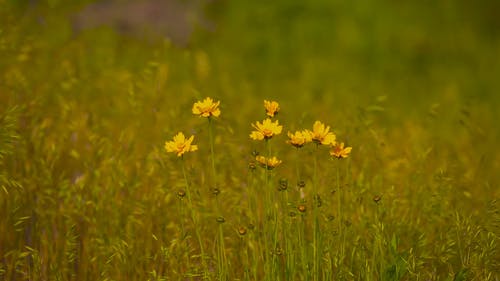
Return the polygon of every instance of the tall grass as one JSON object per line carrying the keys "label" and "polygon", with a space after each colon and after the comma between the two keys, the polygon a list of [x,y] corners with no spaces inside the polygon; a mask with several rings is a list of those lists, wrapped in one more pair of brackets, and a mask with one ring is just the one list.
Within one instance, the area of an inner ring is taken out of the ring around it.
{"label": "tall grass", "polygon": [[[500,271],[499,232],[499,201],[498,104],[498,41],[495,18],[485,12],[497,4],[486,1],[468,10],[466,2],[436,1],[436,8],[417,3],[399,4],[369,1],[360,6],[332,1],[315,1],[308,5],[276,0],[266,8],[244,2],[219,4],[212,12],[218,15],[219,28],[213,34],[199,33],[188,47],[177,47],[167,40],[146,41],[118,34],[106,27],[73,34],[63,12],[72,11],[85,2],[41,1],[37,9],[25,10],[22,2],[6,1],[0,5],[0,234],[0,280],[458,280],[498,280]],[[311,128],[316,119],[329,124],[339,140],[354,148],[347,159],[332,158],[327,147],[308,144],[298,150],[287,143],[286,132]],[[281,108],[277,117],[284,132],[264,142],[250,140],[251,124],[264,117],[263,99],[279,101]],[[182,159],[164,151],[164,143],[180,130],[194,136],[199,149]],[[191,113],[193,103],[207,96],[220,100],[221,116],[206,122]],[[267,157],[275,156],[284,162],[271,170],[255,161],[256,154]]]}

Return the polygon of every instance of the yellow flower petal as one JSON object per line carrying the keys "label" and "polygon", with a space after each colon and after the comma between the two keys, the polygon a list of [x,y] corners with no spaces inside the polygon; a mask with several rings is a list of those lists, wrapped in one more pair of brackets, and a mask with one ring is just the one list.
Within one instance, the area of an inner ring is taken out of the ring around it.
{"label": "yellow flower petal", "polygon": [[203,117],[209,117],[213,116],[216,117],[220,116],[220,109],[218,108],[220,104],[220,101],[214,102],[209,96],[202,101],[195,102],[192,108],[192,113]]}
{"label": "yellow flower petal", "polygon": [[330,128],[329,126],[324,127],[326,126],[324,124],[319,121],[315,121],[313,125],[313,130],[311,133],[311,139],[319,144],[326,145],[335,145],[336,141],[336,136],[331,132],[329,132]]}
{"label": "yellow flower petal", "polygon": [[287,133],[289,140],[286,142],[288,143],[298,148],[299,148],[306,144],[307,143],[312,141],[311,134],[311,132],[307,130],[302,130],[304,131],[297,131],[294,133],[289,132]]}
{"label": "yellow flower petal", "polygon": [[254,139],[255,140],[262,140],[264,139],[264,135],[261,133],[257,131],[252,131],[251,135],[250,133],[250,138]]}
{"label": "yellow flower petal", "polygon": [[[272,138],[275,135],[277,135],[281,133],[283,128],[279,123],[278,121],[272,122],[270,118],[266,118],[262,123],[258,122],[254,124],[252,124],[252,127],[257,130],[251,132],[250,136],[252,139],[259,140]],[[260,136],[262,135],[263,137]]]}
{"label": "yellow flower petal", "polygon": [[198,146],[196,145],[192,145],[193,139],[194,141],[194,136],[192,136],[188,139],[186,139],[183,133],[179,132],[178,134],[173,137],[173,141],[168,141],[165,143],[165,147],[166,151],[170,153],[170,152],[175,153],[180,157],[181,156],[186,152],[192,152],[198,150]]}
{"label": "yellow flower petal", "polygon": [[347,158],[352,150],[352,147],[344,147],[344,143],[339,143],[341,144],[335,144],[337,145],[333,146],[330,152],[330,155],[337,158],[341,159],[343,158]]}
{"label": "yellow flower petal", "polygon": [[264,100],[264,106],[266,110],[266,114],[271,117],[273,117],[277,114],[280,109],[279,104],[275,101],[270,101]]}
{"label": "yellow flower petal", "polygon": [[282,161],[273,156],[274,157],[268,158],[265,157],[260,155],[255,157],[256,161],[263,167],[269,169],[267,170],[271,170],[278,166],[282,163]]}

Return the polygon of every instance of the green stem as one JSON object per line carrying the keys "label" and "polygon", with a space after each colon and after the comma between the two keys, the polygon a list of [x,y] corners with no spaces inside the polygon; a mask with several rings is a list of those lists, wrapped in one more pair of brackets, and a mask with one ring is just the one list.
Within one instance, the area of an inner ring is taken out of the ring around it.
{"label": "green stem", "polygon": [[[184,206],[184,202],[182,198],[181,197],[180,204],[181,222],[181,230],[182,240],[186,239],[185,242],[186,250],[186,258],[187,268],[190,268],[190,264],[189,247],[189,243],[187,239],[185,238],[187,237],[184,222],[185,211]],[[193,279],[192,277],[191,280]]]}
{"label": "green stem", "polygon": [[[285,250],[285,280],[291,280],[293,273],[293,255],[292,246],[293,242],[290,241],[292,236],[291,233],[291,226],[292,222],[289,220],[287,211],[288,209],[289,196],[288,195],[288,189],[283,191],[284,193],[284,200],[282,210],[282,220],[283,242],[284,243],[283,247]],[[288,219],[289,223],[286,223]]]}
{"label": "green stem", "polygon": [[343,229],[342,225],[343,217],[341,203],[342,205],[342,193],[340,187],[340,174],[339,170],[340,168],[337,162],[336,169],[336,181],[337,203],[337,209],[338,207],[337,214],[338,218],[339,244],[340,248],[339,255],[340,255],[339,259],[339,263],[343,263],[342,262],[344,255],[344,245],[342,241],[343,237]]}
{"label": "green stem", "polygon": [[249,267],[250,261],[247,244],[243,238],[244,237],[240,237],[240,249],[243,249],[244,253],[244,259],[243,264],[244,262],[244,280],[246,281],[250,281],[250,269]]}
{"label": "green stem", "polygon": [[[251,223],[255,224],[259,229],[262,221],[262,217],[260,211],[258,211],[262,209],[260,203],[258,206],[256,200],[256,196],[250,196],[256,194],[262,194],[262,186],[256,184],[257,182],[254,168],[251,170],[249,187],[251,188],[247,194],[251,217]],[[258,260],[256,253],[262,253],[261,249],[262,243],[260,234],[254,237],[253,232],[248,232],[248,239],[252,241],[255,237],[255,249],[252,249],[252,270],[253,280],[257,280],[257,273],[259,269],[260,263],[254,262]],[[247,256],[250,256],[248,246],[246,248]],[[250,265],[250,261],[248,264]]]}
{"label": "green stem", "polygon": [[301,179],[299,166],[300,160],[300,156],[299,149],[297,146],[296,151],[296,157],[295,166],[296,172],[296,178],[297,186],[300,183]]}
{"label": "green stem", "polygon": [[[269,218],[275,219],[273,210],[274,206],[272,198],[272,189],[270,185],[271,171],[269,167],[266,162],[265,171],[265,187],[266,201],[264,223],[264,231],[265,257],[265,261],[266,267],[265,274],[266,280],[275,280],[275,256],[274,251],[276,248],[275,229],[272,228]],[[267,152],[267,159],[271,158],[271,148],[270,144],[269,139],[265,139],[265,144]],[[272,257],[268,257],[271,252]]]}
{"label": "green stem", "polygon": [[305,241],[305,229],[304,214],[300,214],[301,218],[300,219],[299,232],[298,230],[299,236],[299,249],[301,249],[301,255],[302,269],[304,274],[305,274],[304,278],[306,281],[310,280],[309,275],[310,277],[309,270],[308,265],[307,265],[309,260],[308,257],[307,253],[307,249],[304,239]]}
{"label": "green stem", "polygon": [[[226,280],[226,259],[224,237],[223,228],[221,223],[219,226],[219,244],[218,242],[219,250],[218,260],[219,266],[219,280]],[[209,139],[211,155],[211,163],[212,173],[213,187],[218,189],[217,182],[217,175],[215,163],[214,142],[212,119],[209,116],[208,121]],[[220,216],[220,208],[218,199],[216,197],[216,213]]]}
{"label": "green stem", "polygon": [[213,127],[211,118],[208,118],[209,125],[208,123],[209,131],[209,138],[211,153],[211,161],[212,171],[213,187],[217,187],[217,183],[216,176],[217,175],[216,170],[215,163],[214,144],[213,130],[212,127]]}
{"label": "green stem", "polygon": [[317,202],[315,202],[316,197],[318,192],[317,166],[317,157],[318,143],[316,146],[314,157],[313,183],[313,196],[312,200],[313,204],[313,279],[314,281],[318,280],[319,276],[319,261],[318,246],[319,248],[318,241],[318,234],[319,234]]}
{"label": "green stem", "polygon": [[195,231],[199,245],[201,254],[201,260],[204,272],[204,278],[207,279],[209,278],[208,268],[205,259],[205,254],[202,241],[200,232],[198,228],[191,197],[190,186],[187,177],[185,169],[185,165],[183,157],[181,157],[182,166],[182,170],[186,186],[186,195],[188,199],[188,202],[190,211],[191,219],[192,219]]}
{"label": "green stem", "polygon": [[226,256],[224,238],[222,222],[219,225],[219,280],[227,280],[226,263]]}

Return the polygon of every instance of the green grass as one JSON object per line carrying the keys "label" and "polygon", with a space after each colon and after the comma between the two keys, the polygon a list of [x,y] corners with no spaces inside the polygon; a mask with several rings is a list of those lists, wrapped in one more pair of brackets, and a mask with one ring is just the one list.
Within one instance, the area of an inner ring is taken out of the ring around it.
{"label": "green grass", "polygon": [[[166,40],[126,36],[104,27],[73,34],[67,16],[90,1],[42,1],[32,10],[26,1],[0,1],[0,280],[201,280],[204,275],[209,280],[499,280],[500,264],[499,139],[500,39],[497,1],[480,1],[474,5],[461,1],[407,2],[363,1],[358,4],[315,0],[310,2],[276,1],[261,6],[249,1],[218,1],[207,10],[217,24],[215,32],[198,30],[189,46],[179,47]],[[308,145],[298,150],[286,143],[286,132],[311,128],[316,119],[330,125],[339,139],[354,148],[348,159],[330,159],[327,147]],[[277,117],[284,131],[268,142],[250,140],[251,124],[264,119],[263,99],[279,101],[281,109]],[[199,149],[180,158],[164,150],[164,143],[180,131],[194,136]],[[193,103],[207,96],[221,101],[221,116],[211,123],[190,113]],[[254,152],[278,157],[284,163],[269,172],[255,164]]]}

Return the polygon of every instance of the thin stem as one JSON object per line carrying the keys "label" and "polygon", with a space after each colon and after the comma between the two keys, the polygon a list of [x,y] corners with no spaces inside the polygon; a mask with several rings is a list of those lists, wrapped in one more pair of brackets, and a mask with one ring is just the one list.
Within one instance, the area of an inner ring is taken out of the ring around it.
{"label": "thin stem", "polygon": [[[271,227],[269,218],[273,218],[273,204],[272,200],[270,182],[271,172],[266,162],[265,171],[265,184],[266,204],[264,214],[264,233],[265,255],[265,274],[266,280],[274,280],[274,255],[273,253],[271,259],[268,255],[274,251],[276,246],[274,242],[271,245],[272,249],[270,249],[269,243],[274,240],[274,232]],[[269,139],[265,138],[265,143],[267,154],[267,159],[271,158],[271,149]]]}
{"label": "thin stem", "polygon": [[248,248],[247,244],[243,238],[244,237],[240,237],[240,249],[243,249],[244,253],[244,262],[243,260],[244,266],[244,280],[246,281],[250,281],[250,276],[249,259],[250,261],[249,255]]}
{"label": "thin stem", "polygon": [[305,276],[304,276],[306,281],[310,280],[309,275],[310,277],[308,263],[309,259],[307,253],[307,249],[304,239],[305,241],[305,237],[306,233],[305,230],[304,214],[301,214],[299,229],[298,234],[299,232],[299,239],[298,237],[299,243],[299,248],[301,251],[301,255],[302,269]]}
{"label": "thin stem", "polygon": [[316,147],[314,157],[313,183],[313,240],[313,280],[318,280],[319,276],[319,256],[318,252],[319,248],[318,241],[318,236],[319,232],[317,202],[315,202],[318,190],[317,168],[318,164],[317,163],[317,155],[318,145],[316,142]]}
{"label": "thin stem", "polygon": [[341,203],[342,205],[342,193],[340,189],[340,171],[339,173],[340,168],[337,162],[336,169],[336,182],[337,202],[337,206],[338,210],[337,211],[338,220],[339,242],[340,248],[339,255],[340,253],[339,263],[341,263],[343,259],[344,255],[344,246],[341,240],[343,237],[343,229],[342,225],[343,217]]}
{"label": "thin stem", "polygon": [[[218,260],[219,266],[219,280],[226,280],[227,275],[226,270],[226,259],[224,237],[223,228],[221,223],[219,226],[219,238],[218,236],[219,244],[218,242],[219,250],[219,256]],[[217,174],[215,165],[214,142],[212,119],[209,116],[208,121],[209,139],[211,155],[211,163],[212,173],[213,187],[217,189]],[[216,198],[216,213],[220,216],[220,208],[218,198]]]}
{"label": "thin stem", "polygon": [[219,225],[219,280],[226,280],[227,276],[226,269],[226,256],[224,240],[223,227],[221,222]]}
{"label": "thin stem", "polygon": [[217,187],[217,183],[216,176],[217,175],[216,170],[215,163],[214,144],[213,130],[212,127],[213,127],[211,118],[208,118],[209,125],[208,123],[209,131],[209,138],[211,153],[211,157],[212,175],[213,183],[214,187]]}
{"label": "thin stem", "polygon": [[[186,252],[187,268],[190,268],[190,264],[189,247],[189,241],[185,238],[187,237],[186,233],[186,229],[184,223],[185,210],[184,206],[184,202],[181,198],[179,205],[180,203],[181,221],[181,230],[182,240],[185,240]],[[191,280],[193,279],[192,277]]]}
{"label": "thin stem", "polygon": [[300,160],[299,149],[297,146],[296,151],[296,170],[297,182],[300,181],[300,175],[299,162]]}
{"label": "thin stem", "polygon": [[201,254],[201,260],[204,272],[204,278],[209,278],[208,268],[206,263],[205,260],[205,254],[201,237],[201,235],[198,228],[191,197],[190,186],[187,177],[185,169],[185,165],[183,157],[181,157],[182,166],[182,170],[186,186],[186,193],[188,200],[191,218],[192,219],[195,231],[199,245]]}
{"label": "thin stem", "polygon": [[284,242],[283,248],[285,251],[285,280],[289,280],[293,274],[292,257],[293,254],[291,250],[290,243],[289,238],[290,240],[290,235],[287,235],[291,232],[289,228],[291,222],[287,225],[287,220],[288,200],[289,202],[288,193],[288,188],[287,190],[283,190],[284,194],[283,198],[284,200],[282,207],[282,228],[283,244]]}

